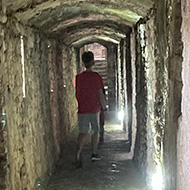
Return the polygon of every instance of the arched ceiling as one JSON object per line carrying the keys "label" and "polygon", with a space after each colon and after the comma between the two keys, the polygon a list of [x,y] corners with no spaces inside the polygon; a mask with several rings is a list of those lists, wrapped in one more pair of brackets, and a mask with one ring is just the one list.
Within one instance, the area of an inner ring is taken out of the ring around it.
{"label": "arched ceiling", "polygon": [[77,17],[60,22],[58,22],[51,27],[50,27],[48,31],[51,33],[52,32],[58,32],[62,30],[69,30],[69,28],[74,27],[76,26],[81,28],[81,26],[87,24],[87,23],[92,26],[93,25],[97,25],[98,23],[104,25],[116,28],[124,31],[128,28],[132,26],[131,23],[125,20],[113,15],[106,15],[90,14],[89,16],[85,17],[81,16],[83,15],[78,15]]}
{"label": "arched ceiling", "polygon": [[[116,44],[121,41],[121,37],[114,35],[114,33],[110,33],[101,29],[97,31],[93,29],[90,29],[90,31],[84,32],[80,31],[82,32],[77,32],[77,33],[72,35],[69,37],[65,37],[64,36],[65,40],[63,39],[64,44],[68,45],[68,46],[77,42],[78,41],[84,40],[85,39],[89,41],[89,39],[91,39],[94,35],[95,37],[100,36],[102,40],[103,39],[106,39],[104,40],[112,42]],[[80,36],[80,39],[77,37]]]}
{"label": "arched ceiling", "polygon": [[118,45],[119,43],[119,41],[112,39],[108,36],[92,35],[94,36],[87,36],[79,39],[73,42],[71,45],[72,46],[80,48],[84,46],[85,45],[93,43],[98,43],[102,45],[107,48],[112,45]]}
{"label": "arched ceiling", "polygon": [[[72,44],[79,44],[81,43],[81,39],[89,41],[89,39],[96,39],[92,36],[99,36],[103,39],[117,43],[116,42],[120,39],[124,37],[131,31],[130,28],[141,18],[147,15],[148,12],[152,6],[152,0],[15,0],[2,0],[3,10],[4,12],[17,18],[19,21],[31,26],[34,26],[40,29],[49,34],[59,35],[59,36],[63,37],[65,43],[69,45]],[[79,43],[77,43],[77,40],[80,41]]]}
{"label": "arched ceiling", "polygon": [[[92,36],[101,36],[105,39],[111,39],[109,40],[116,43],[118,42],[126,37],[126,33],[128,33],[130,32],[130,28],[129,27],[125,27],[120,29],[111,24],[110,26],[109,24],[102,22],[104,23],[99,23],[98,20],[96,24],[96,22],[88,23],[84,24],[84,23],[79,26],[77,25],[72,26],[71,28],[69,27],[63,32],[61,33],[62,39],[63,42],[67,45],[73,44],[76,41],[83,38],[84,37],[86,38]],[[80,35],[80,39],[79,37]]]}

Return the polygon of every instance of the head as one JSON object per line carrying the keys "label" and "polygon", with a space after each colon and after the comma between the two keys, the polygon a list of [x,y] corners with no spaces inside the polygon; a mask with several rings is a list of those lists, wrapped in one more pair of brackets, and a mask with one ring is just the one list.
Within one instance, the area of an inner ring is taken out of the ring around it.
{"label": "head", "polygon": [[88,69],[89,68],[93,65],[94,65],[94,54],[90,51],[86,51],[88,52],[84,52],[82,55],[82,60],[85,67],[86,68]]}

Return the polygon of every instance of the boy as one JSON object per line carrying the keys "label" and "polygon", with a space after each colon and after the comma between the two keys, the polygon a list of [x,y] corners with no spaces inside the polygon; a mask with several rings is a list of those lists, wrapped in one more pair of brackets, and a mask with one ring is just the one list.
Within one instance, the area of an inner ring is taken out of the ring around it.
{"label": "boy", "polygon": [[77,163],[76,167],[78,168],[82,167],[81,152],[84,145],[86,136],[89,130],[89,126],[91,123],[91,127],[93,132],[91,139],[92,137],[92,151],[91,160],[93,161],[100,160],[100,158],[97,153],[98,142],[99,124],[99,114],[101,106],[102,106],[102,108],[106,110],[106,104],[103,92],[102,93],[102,88],[104,88],[103,83],[101,76],[97,73],[92,71],[92,67],[94,64],[94,56],[92,52],[88,51],[89,52],[84,52],[82,55],[82,61],[86,69],[85,71],[81,73],[76,75],[76,97],[78,104],[78,117],[79,133],[78,138],[77,159]]}

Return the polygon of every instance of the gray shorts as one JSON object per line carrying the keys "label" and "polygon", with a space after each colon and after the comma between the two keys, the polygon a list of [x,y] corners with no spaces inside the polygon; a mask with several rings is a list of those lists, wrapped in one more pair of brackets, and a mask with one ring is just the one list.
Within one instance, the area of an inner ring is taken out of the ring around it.
{"label": "gray shorts", "polygon": [[88,113],[86,114],[78,114],[78,120],[79,132],[82,133],[88,133],[88,132],[91,126],[91,130],[94,132],[99,132],[99,114],[101,113]]}

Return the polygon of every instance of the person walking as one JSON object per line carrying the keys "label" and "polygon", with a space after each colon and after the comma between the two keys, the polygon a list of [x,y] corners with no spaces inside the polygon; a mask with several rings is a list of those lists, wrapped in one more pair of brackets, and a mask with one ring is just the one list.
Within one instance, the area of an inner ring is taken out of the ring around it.
{"label": "person walking", "polygon": [[98,143],[99,141],[98,137],[99,131],[99,118],[100,110],[101,106],[105,111],[106,109],[106,103],[102,89],[104,88],[102,77],[96,72],[92,72],[92,67],[94,64],[94,55],[92,52],[88,51],[82,54],[82,60],[83,64],[86,69],[86,70],[81,73],[77,74],[75,79],[76,97],[78,104],[78,125],[79,129],[78,140],[77,138],[78,143],[76,159],[76,167],[78,168],[82,167],[82,163],[81,152],[84,145],[89,128],[91,125],[92,134],[91,138],[92,146],[92,150],[91,161],[96,161],[101,159],[97,152]]}

